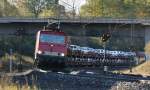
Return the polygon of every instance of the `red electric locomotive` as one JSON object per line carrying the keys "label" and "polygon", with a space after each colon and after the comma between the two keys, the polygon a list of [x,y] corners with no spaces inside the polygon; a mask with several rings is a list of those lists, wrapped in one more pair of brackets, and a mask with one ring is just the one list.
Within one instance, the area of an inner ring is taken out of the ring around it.
{"label": "red electric locomotive", "polygon": [[55,67],[64,66],[64,61],[65,57],[67,54],[67,37],[64,32],[51,30],[47,29],[49,30],[44,30],[38,31],[36,38],[35,54],[35,64],[36,64],[40,67],[45,67],[46,65],[46,69],[48,67]]}

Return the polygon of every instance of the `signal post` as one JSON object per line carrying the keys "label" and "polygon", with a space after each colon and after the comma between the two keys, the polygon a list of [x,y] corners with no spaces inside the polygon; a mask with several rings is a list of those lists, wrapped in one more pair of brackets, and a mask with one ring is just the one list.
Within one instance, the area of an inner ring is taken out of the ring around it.
{"label": "signal post", "polygon": [[108,66],[104,66],[103,64],[106,59],[106,44],[110,37],[111,37],[110,33],[104,33],[101,38],[102,44],[103,42],[104,51],[104,55],[102,64],[103,70],[103,72],[106,72],[108,70]]}

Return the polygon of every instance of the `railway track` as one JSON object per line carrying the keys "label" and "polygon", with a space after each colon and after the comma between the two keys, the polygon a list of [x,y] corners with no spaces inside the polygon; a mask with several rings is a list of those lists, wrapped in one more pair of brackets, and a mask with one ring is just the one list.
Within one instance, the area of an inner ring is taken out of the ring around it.
{"label": "railway track", "polygon": [[117,80],[123,80],[130,81],[145,80],[150,80],[150,76],[146,77],[141,76],[143,75],[138,75],[122,74],[117,73],[105,72],[95,72],[97,73],[90,71],[83,71],[85,70],[81,71],[73,71],[69,73],[61,72],[62,71],[58,72],[47,71],[45,70],[39,69],[33,68],[35,69],[31,69],[24,72],[16,73],[10,73],[4,74],[10,77],[15,77],[19,76],[19,77],[23,76],[27,76],[31,74],[37,74],[35,73],[46,74],[52,74],[65,76],[70,77],[83,77],[87,78],[85,77],[90,78],[88,77],[93,78],[103,78]]}
{"label": "railway track", "polygon": [[[66,90],[67,87],[67,90],[82,90],[86,88],[88,89],[86,90],[107,90],[109,89],[118,82],[131,82],[137,83],[141,81],[141,80],[146,81],[150,81],[150,77],[143,77],[139,75],[132,75],[122,74],[118,74],[107,72],[102,73],[98,72],[94,72],[85,70],[78,70],[67,73],[63,72],[62,71],[58,72],[47,71],[35,68],[33,69],[31,69],[24,72],[18,73],[8,73],[2,76],[6,76],[11,77],[11,79],[10,81],[14,83],[19,83],[20,87],[21,85],[25,85],[28,83],[29,86],[35,85],[41,89],[42,90],[54,90],[58,89],[58,90],[62,89]],[[101,89],[98,89],[99,88]],[[103,89],[104,88],[106,89]]]}

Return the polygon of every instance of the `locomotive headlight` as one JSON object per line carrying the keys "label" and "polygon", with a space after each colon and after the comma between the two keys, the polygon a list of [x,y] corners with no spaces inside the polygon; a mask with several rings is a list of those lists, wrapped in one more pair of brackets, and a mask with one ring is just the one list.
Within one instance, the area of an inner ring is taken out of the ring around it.
{"label": "locomotive headlight", "polygon": [[53,47],[55,45],[52,44],[49,46]]}
{"label": "locomotive headlight", "polygon": [[36,53],[41,54],[42,54],[42,51],[39,51]]}
{"label": "locomotive headlight", "polygon": [[63,53],[61,53],[61,56],[65,56],[65,54]]}

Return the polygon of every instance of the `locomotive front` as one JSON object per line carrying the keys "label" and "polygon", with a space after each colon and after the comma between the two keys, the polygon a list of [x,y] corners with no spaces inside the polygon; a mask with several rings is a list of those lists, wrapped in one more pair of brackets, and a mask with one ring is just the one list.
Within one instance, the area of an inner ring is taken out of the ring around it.
{"label": "locomotive front", "polygon": [[57,67],[62,66],[64,65],[64,61],[65,57],[67,54],[67,38],[64,32],[53,31],[47,30],[43,30],[45,31],[39,31],[37,34],[36,41],[35,56],[35,62],[38,66],[43,67],[47,66],[49,67],[53,66],[51,67]]}

